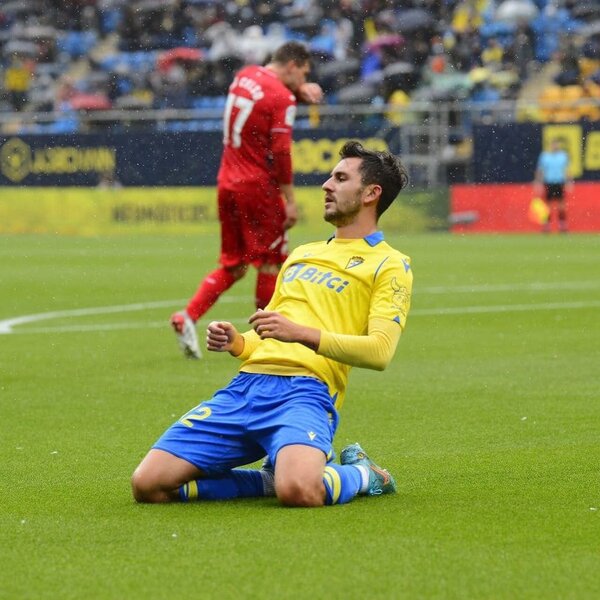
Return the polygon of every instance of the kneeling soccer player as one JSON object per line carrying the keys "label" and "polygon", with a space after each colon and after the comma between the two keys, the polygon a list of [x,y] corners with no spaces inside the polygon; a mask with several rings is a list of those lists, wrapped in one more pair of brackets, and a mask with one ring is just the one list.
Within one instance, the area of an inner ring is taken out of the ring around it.
{"label": "kneeling soccer player", "polygon": [[[324,219],[335,226],[335,234],[329,240],[302,245],[290,254],[278,277],[275,293],[266,309],[255,312],[249,319],[252,329],[242,334],[228,321],[212,321],[207,328],[207,350],[229,353],[242,361],[240,371],[229,385],[182,417],[161,436],[132,475],[133,497],[140,502],[188,501],[276,495],[282,505],[308,507],[347,503],[358,494],[379,495],[396,491],[395,481],[387,471],[377,466],[357,443],[341,451],[339,464],[333,462],[333,440],[351,366],[383,370],[392,359],[409,311],[412,285],[410,259],[387,244],[377,225],[379,218],[407,183],[406,172],[399,159],[390,153],[366,150],[359,142],[349,141],[340,152],[341,159],[324,184]],[[267,461],[261,470],[236,468],[261,459],[266,453]]]}

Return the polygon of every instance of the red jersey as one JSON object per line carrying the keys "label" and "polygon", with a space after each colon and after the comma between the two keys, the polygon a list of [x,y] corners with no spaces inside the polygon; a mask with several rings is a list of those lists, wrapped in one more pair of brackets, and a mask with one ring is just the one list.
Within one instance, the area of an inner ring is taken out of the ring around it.
{"label": "red jersey", "polygon": [[235,191],[247,190],[248,186],[265,188],[292,183],[291,149],[292,137],[292,129],[296,112],[296,97],[281,81],[273,71],[262,66],[249,65],[239,71],[229,88],[223,119],[224,148],[217,180],[220,187]]}

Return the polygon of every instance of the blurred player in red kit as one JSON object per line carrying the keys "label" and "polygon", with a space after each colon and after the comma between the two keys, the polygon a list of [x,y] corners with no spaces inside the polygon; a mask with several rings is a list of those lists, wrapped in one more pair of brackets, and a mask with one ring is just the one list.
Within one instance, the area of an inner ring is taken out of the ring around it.
{"label": "blurred player in red kit", "polygon": [[295,224],[298,216],[294,193],[291,153],[292,133],[297,101],[313,104],[320,102],[323,94],[319,84],[306,82],[310,67],[310,52],[302,43],[291,41],[279,46],[266,66],[247,65],[238,72],[229,88],[223,119],[223,152],[217,179],[219,220],[221,225],[221,250],[218,268],[205,277],[185,309],[174,314],[170,321],[184,355],[191,358],[200,358],[195,323],[217,300],[225,291],[246,274],[249,264],[257,268],[255,308],[264,308],[271,298],[280,266],[287,257],[287,230]]}

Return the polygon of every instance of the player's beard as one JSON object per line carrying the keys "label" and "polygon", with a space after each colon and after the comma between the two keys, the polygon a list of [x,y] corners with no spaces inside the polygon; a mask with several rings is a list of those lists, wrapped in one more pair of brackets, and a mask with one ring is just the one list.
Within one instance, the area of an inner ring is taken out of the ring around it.
{"label": "player's beard", "polygon": [[340,204],[336,199],[333,210],[329,210],[325,209],[324,218],[325,221],[337,227],[341,227],[346,226],[354,222],[355,218],[359,213],[362,206],[362,190],[360,190],[353,199]]}

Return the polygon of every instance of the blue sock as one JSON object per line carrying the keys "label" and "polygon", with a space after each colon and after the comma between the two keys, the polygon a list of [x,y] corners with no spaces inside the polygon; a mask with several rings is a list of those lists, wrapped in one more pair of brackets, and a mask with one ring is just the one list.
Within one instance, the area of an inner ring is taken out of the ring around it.
{"label": "blue sock", "polygon": [[197,500],[221,500],[250,497],[261,497],[265,495],[265,485],[263,481],[263,472],[249,469],[234,469],[222,477],[193,480],[185,484],[179,488],[179,496],[181,501],[185,502]]}
{"label": "blue sock", "polygon": [[343,504],[351,501],[359,492],[361,485],[361,475],[359,470],[355,467],[351,465],[340,465],[332,463],[328,463],[325,468],[323,479],[326,490],[325,505]]}

